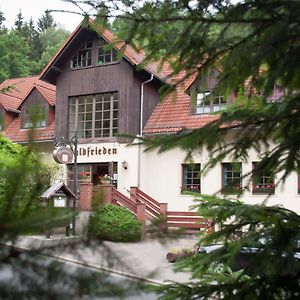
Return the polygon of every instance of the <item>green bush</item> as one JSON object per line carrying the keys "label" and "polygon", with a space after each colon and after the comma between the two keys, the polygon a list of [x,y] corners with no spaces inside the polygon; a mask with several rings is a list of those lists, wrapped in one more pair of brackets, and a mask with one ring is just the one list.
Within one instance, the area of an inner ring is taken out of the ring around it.
{"label": "green bush", "polygon": [[91,237],[95,237],[104,240],[119,242],[129,242],[136,241],[140,240],[141,236],[141,225],[139,221],[133,216],[127,208],[117,206],[110,204],[104,206],[99,209],[90,217],[89,228],[89,233]]}

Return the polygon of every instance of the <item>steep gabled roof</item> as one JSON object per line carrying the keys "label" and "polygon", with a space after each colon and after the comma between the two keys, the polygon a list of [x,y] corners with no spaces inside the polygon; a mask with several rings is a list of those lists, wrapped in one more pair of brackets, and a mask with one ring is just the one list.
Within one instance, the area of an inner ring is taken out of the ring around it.
{"label": "steep gabled roof", "polygon": [[51,85],[51,87],[43,85],[39,82],[41,82],[44,84],[50,85],[50,84],[40,81],[42,80],[37,80],[39,81],[33,85],[31,89],[25,97],[23,101],[23,103],[26,99],[34,89],[37,89],[39,92],[51,106],[54,106],[56,101],[56,90],[55,86]]}
{"label": "steep gabled roof", "polygon": [[[59,62],[63,60],[63,56],[66,51],[71,44],[78,36],[81,31],[89,28],[97,31],[108,44],[113,44],[116,49],[119,50],[123,47],[125,43],[119,39],[116,35],[106,28],[101,27],[100,25],[96,25],[94,21],[90,17],[88,21],[88,27],[86,24],[84,19],[78,27],[74,30],[49,63],[42,72],[40,78],[49,82],[53,81],[53,77],[60,73]],[[144,60],[145,56],[143,51],[138,52],[131,45],[125,45],[124,58],[134,66],[138,65]],[[170,72],[170,69],[166,65],[160,72],[157,63],[151,63],[146,66],[142,68],[147,72],[154,75],[159,81],[165,82],[167,76]]]}
{"label": "steep gabled roof", "polygon": [[6,90],[0,93],[0,102],[6,110],[11,110],[9,109],[17,110],[23,102],[28,96],[34,88],[37,88],[39,91],[52,106],[55,105],[55,87],[51,84],[41,81],[38,76],[33,76],[31,77],[17,78],[5,80],[0,86],[0,90],[3,89],[9,88],[9,90]]}

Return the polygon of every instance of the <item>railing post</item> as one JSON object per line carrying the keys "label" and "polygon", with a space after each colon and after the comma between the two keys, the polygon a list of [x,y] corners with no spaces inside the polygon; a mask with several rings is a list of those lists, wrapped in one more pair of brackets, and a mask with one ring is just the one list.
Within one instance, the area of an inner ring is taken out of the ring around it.
{"label": "railing post", "polygon": [[142,240],[145,236],[145,232],[146,210],[146,206],[145,204],[141,202],[137,202],[136,204],[137,212],[137,218],[141,223],[141,234]]}
{"label": "railing post", "polygon": [[91,183],[85,182],[81,182],[80,185],[79,190],[80,188],[79,205],[79,210],[82,211],[91,211],[92,209],[92,190],[93,186]]}
{"label": "railing post", "polygon": [[168,204],[166,203],[160,203],[160,223],[159,227],[162,232],[166,232],[167,230],[167,218]]}
{"label": "railing post", "polygon": [[138,192],[138,188],[136,187],[130,187],[130,198],[132,201],[137,202],[138,197],[137,196]]}

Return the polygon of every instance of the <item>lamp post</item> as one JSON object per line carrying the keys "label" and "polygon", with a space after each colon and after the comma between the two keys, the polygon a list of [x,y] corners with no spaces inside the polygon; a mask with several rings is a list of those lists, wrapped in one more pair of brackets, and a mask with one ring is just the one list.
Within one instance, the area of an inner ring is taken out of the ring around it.
{"label": "lamp post", "polygon": [[72,224],[72,232],[75,237],[76,213],[76,208],[77,192],[77,187],[78,183],[77,182],[78,178],[77,159],[77,152],[78,140],[77,131],[75,131],[74,135],[71,139],[71,143],[69,143],[75,147],[73,149],[71,145],[71,147],[74,155],[73,174],[73,192],[76,197],[74,200],[73,198],[73,205]]}
{"label": "lamp post", "polygon": [[72,217],[72,233],[74,236],[76,232],[75,228],[76,224],[76,208],[77,192],[78,181],[77,154],[78,139],[77,132],[76,130],[73,136],[70,140],[71,141],[66,141],[64,137],[59,138],[55,142],[55,149],[53,153],[53,157],[58,163],[63,164],[71,163],[74,159],[73,168],[73,192],[76,197],[76,198],[73,199],[72,208],[73,212]]}

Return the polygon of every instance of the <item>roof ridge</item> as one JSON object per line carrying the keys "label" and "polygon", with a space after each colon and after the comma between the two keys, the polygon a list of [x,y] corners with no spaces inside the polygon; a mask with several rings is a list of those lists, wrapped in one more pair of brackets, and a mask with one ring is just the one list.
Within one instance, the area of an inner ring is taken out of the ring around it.
{"label": "roof ridge", "polygon": [[[44,88],[51,91],[55,92],[56,90],[55,86],[53,84],[53,89],[49,88],[51,87],[45,86],[43,84],[39,83],[34,83],[34,86],[36,86]],[[52,84],[48,83],[46,84],[50,85]]]}
{"label": "roof ridge", "polygon": [[[43,87],[41,86],[37,85],[39,86],[33,86],[32,90],[31,91],[35,88],[37,88],[37,89],[46,100],[51,106],[55,106],[56,102],[55,104],[56,101],[54,101],[54,102],[48,99],[47,95],[45,95],[44,91],[43,91],[39,89]],[[47,89],[48,91],[55,92],[55,91],[48,89]]]}
{"label": "roof ridge", "polygon": [[35,78],[39,79],[39,75],[33,75],[35,76],[31,76],[19,77],[9,78],[4,80],[1,84],[2,84],[7,81],[19,79],[22,79]]}

